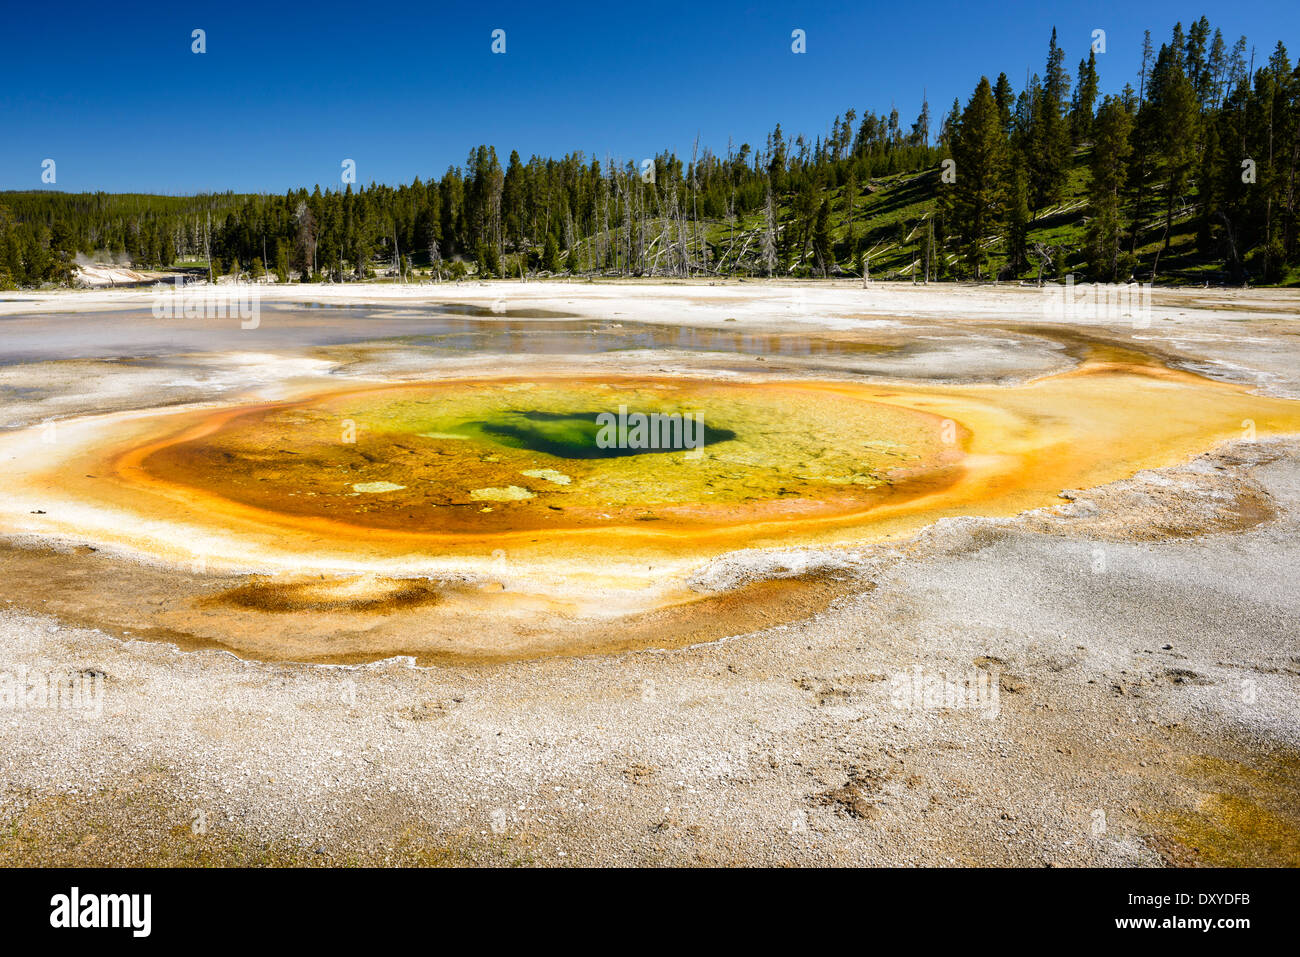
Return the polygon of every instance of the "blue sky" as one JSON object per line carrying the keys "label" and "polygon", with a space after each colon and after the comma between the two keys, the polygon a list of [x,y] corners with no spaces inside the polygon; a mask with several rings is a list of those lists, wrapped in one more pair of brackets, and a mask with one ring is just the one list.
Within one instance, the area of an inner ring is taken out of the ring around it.
{"label": "blue sky", "polygon": [[[886,113],[895,102],[906,125],[916,117],[925,88],[937,123],[956,95],[966,99],[980,76],[1005,71],[1019,91],[1028,69],[1041,73],[1051,27],[1056,26],[1071,75],[1097,28],[1107,31],[1107,52],[1098,59],[1103,91],[1117,91],[1137,74],[1143,29],[1150,29],[1157,47],[1178,19],[1187,24],[1205,13],[1231,43],[1245,33],[1263,61],[1280,38],[1294,59],[1300,51],[1300,3],[1289,0],[1184,5],[1163,0],[1056,4],[1042,2],[798,3],[655,2],[604,4],[505,3],[246,4],[231,0],[217,4],[16,3],[7,6],[0,53],[0,189],[41,189],[41,160],[56,159],[58,189],[183,193],[203,190],[280,191],[301,185],[338,186],[341,160],[355,159],[358,181],[397,183],[439,175],[481,142],[495,145],[504,162],[510,153],[556,155],[575,150],[636,160],[669,146],[688,158],[695,136],[721,154],[730,140],[760,147],[773,125],[813,138],[847,107]],[[207,53],[191,54],[191,30],[206,29]],[[790,53],[792,29],[806,30],[807,54]],[[506,55],[491,53],[491,32],[506,30]]]}

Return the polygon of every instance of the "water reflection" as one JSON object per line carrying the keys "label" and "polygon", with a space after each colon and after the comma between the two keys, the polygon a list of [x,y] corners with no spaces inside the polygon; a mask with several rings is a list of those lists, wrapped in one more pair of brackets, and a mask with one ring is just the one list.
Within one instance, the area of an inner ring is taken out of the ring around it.
{"label": "water reflection", "polygon": [[209,318],[156,318],[149,309],[117,310],[16,316],[0,319],[0,365],[57,359],[150,358],[205,352],[299,350],[310,347],[386,341],[431,352],[530,355],[583,355],[627,351],[681,351],[779,357],[848,357],[892,351],[896,347],[804,331],[779,333],[579,319],[544,310],[528,309],[494,311],[483,307],[446,304],[427,307],[312,303],[304,305],[263,304],[257,329],[242,330],[237,319]]}
{"label": "water reflection", "polygon": [[529,321],[495,320],[465,321],[457,327],[457,320],[447,319],[448,329],[419,336],[403,336],[402,343],[416,346],[425,345],[448,351],[500,352],[510,354],[595,354],[621,351],[664,350],[795,357],[847,356],[886,351],[889,347],[878,344],[818,337],[803,333],[753,333],[716,329],[625,322],[600,324],[587,321]]}

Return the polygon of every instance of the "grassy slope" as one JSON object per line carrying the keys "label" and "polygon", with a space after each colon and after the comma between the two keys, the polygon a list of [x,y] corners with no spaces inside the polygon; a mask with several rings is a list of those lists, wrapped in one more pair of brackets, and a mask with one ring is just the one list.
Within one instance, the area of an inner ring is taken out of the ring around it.
{"label": "grassy slope", "polygon": [[[864,235],[873,279],[909,279],[916,256],[923,260],[927,233],[927,220],[937,208],[940,185],[937,168],[924,171],[900,173],[872,180],[856,196],[853,231],[860,242]],[[1048,279],[1071,273],[1084,277],[1088,274],[1083,252],[1085,228],[1088,151],[1082,150],[1074,155],[1060,203],[1038,212],[1027,240],[1031,263],[1017,278],[1034,278],[1037,273],[1037,244],[1052,248],[1055,261],[1043,274]],[[1169,248],[1159,253],[1159,281],[1163,283],[1200,283],[1227,281],[1220,263],[1201,256],[1196,249],[1196,207],[1190,206],[1175,213]],[[762,226],[762,212],[755,212],[730,223],[711,221],[703,228],[716,262],[721,258],[731,265],[744,249],[743,263],[755,271]],[[832,237],[840,274],[848,274],[853,268],[849,237],[847,188],[841,187],[829,193],[832,204]],[[1152,204],[1137,251],[1140,264],[1139,278],[1149,274],[1150,265],[1162,245],[1163,211],[1158,193],[1148,200]],[[1005,263],[1002,236],[989,236],[987,244],[995,274]],[[946,278],[952,278],[958,259],[951,246],[943,253],[950,268]],[[784,222],[791,212],[784,204],[779,212]],[[1288,285],[1300,280],[1299,273],[1290,275]],[[807,274],[806,268],[796,268],[795,275]],[[659,224],[652,224],[650,232],[658,231]]]}

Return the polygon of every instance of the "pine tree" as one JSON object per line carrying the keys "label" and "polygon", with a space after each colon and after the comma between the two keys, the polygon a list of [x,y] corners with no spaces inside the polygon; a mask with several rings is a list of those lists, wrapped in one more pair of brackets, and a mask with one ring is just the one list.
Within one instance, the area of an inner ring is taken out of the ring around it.
{"label": "pine tree", "polygon": [[1218,123],[1206,123],[1198,173],[1198,190],[1199,210],[1197,220],[1197,249],[1203,256],[1220,258],[1224,252],[1220,247],[1219,221],[1222,217],[1221,207],[1222,203],[1223,156],[1220,144]]}
{"label": "pine tree", "polygon": [[1226,83],[1227,59],[1226,45],[1221,30],[1215,29],[1207,63],[1207,72],[1208,80],[1202,105],[1203,110],[1217,109],[1221,103]]}
{"label": "pine tree", "polygon": [[1005,136],[1009,136],[1011,131],[1012,111],[1015,104],[1015,96],[1009,80],[1005,72],[999,74],[998,78],[994,87],[994,96],[997,103],[1001,125]]}
{"label": "pine tree", "polygon": [[1177,204],[1184,199],[1188,177],[1194,160],[1198,133],[1198,112],[1195,92],[1182,67],[1183,58],[1174,45],[1163,45],[1151,74],[1147,101],[1139,115],[1138,122],[1147,146],[1146,155],[1155,160],[1154,174],[1162,183],[1165,202],[1165,217],[1162,248],[1169,249],[1174,210]]}
{"label": "pine tree", "polygon": [[1207,53],[1210,36],[1210,23],[1203,15],[1189,30],[1185,46],[1185,72],[1194,89],[1198,106],[1206,104],[1210,98],[1212,79]]}
{"label": "pine tree", "polygon": [[950,153],[952,140],[959,125],[961,114],[961,107],[959,99],[955,98],[949,112],[946,116],[940,129],[939,145],[945,153]]}
{"label": "pine tree", "polygon": [[956,182],[944,185],[945,213],[962,249],[965,261],[977,279],[981,278],[987,257],[983,244],[984,239],[997,231],[1006,217],[1006,146],[1002,136],[999,112],[987,77],[983,77],[964,110],[953,141],[953,158],[956,164]]}
{"label": "pine tree", "polygon": [[479,242],[476,251],[476,260],[480,276],[484,278],[492,278],[500,275],[500,260],[494,244],[484,239]]}
{"label": "pine tree", "polygon": [[1011,168],[1006,229],[1007,239],[1008,271],[1014,276],[1019,274],[1028,262],[1028,237],[1031,220],[1028,202],[1028,189],[1023,165],[1013,162]]}
{"label": "pine tree", "polygon": [[911,144],[915,146],[929,147],[930,113],[928,100],[923,97],[922,109],[912,128]]}
{"label": "pine tree", "polygon": [[288,255],[286,244],[282,241],[277,242],[276,263],[275,270],[278,282],[286,285],[289,281],[289,266]]}
{"label": "pine tree", "polygon": [[1098,79],[1095,52],[1090,50],[1088,59],[1079,63],[1079,80],[1076,87],[1071,112],[1071,128],[1073,141],[1076,145],[1091,138],[1094,110],[1098,89]]}
{"label": "pine tree", "polygon": [[1032,149],[1026,153],[1031,165],[1030,202],[1034,213],[1057,202],[1065,187],[1067,170],[1072,146],[1069,127],[1065,119],[1065,105],[1069,90],[1069,77],[1064,68],[1064,51],[1058,46],[1056,30],[1052,29],[1045,77],[1040,95],[1032,98]]}
{"label": "pine tree", "polygon": [[1115,282],[1120,277],[1122,240],[1121,191],[1127,175],[1127,163],[1132,151],[1131,138],[1133,119],[1121,100],[1107,96],[1096,114],[1094,145],[1090,157],[1091,179],[1088,190],[1089,219],[1085,233],[1085,255],[1092,276],[1099,281]]}

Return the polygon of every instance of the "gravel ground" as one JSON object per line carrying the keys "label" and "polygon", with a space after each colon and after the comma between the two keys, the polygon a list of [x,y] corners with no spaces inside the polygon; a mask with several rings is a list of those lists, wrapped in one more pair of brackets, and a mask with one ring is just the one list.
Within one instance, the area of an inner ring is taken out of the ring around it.
{"label": "gravel ground", "polygon": [[[944,519],[909,542],[780,557],[781,568],[828,566],[855,578],[848,593],[808,619],[693,648],[464,667],[417,668],[406,659],[352,667],[245,662],[228,654],[111,637],[24,610],[0,610],[0,864],[761,864],[1300,865],[1300,535],[1300,441],[1264,440],[1226,445],[1184,464],[1090,491],[1067,491],[1060,505],[1008,519]],[[1232,378],[1288,391],[1300,374],[1277,363],[1275,339],[1253,346],[1234,338]],[[734,555],[701,570],[701,581],[739,583],[763,573],[751,556]]]}

